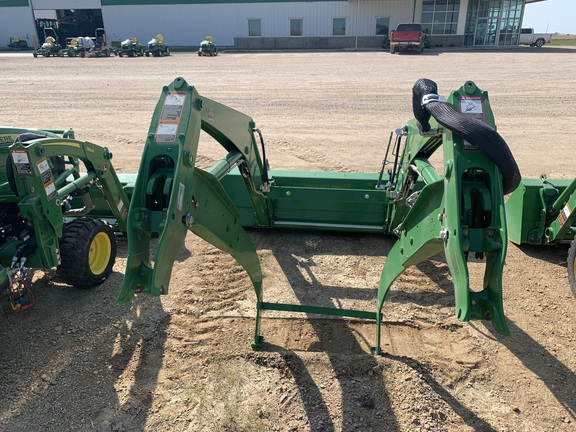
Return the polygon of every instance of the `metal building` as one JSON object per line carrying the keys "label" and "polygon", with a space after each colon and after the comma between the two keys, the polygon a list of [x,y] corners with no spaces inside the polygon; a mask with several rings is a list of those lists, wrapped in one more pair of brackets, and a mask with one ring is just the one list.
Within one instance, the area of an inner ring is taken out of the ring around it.
{"label": "metal building", "polygon": [[26,40],[30,46],[43,40],[43,27],[55,27],[60,38],[94,35],[95,27],[105,27],[110,42],[135,37],[144,43],[160,32],[171,47],[195,47],[209,34],[218,46],[240,49],[303,49],[379,47],[386,35],[401,22],[420,22],[427,29],[433,46],[517,46],[525,4],[543,0],[266,0],[130,0],[0,0],[0,45],[6,45],[11,36]]}

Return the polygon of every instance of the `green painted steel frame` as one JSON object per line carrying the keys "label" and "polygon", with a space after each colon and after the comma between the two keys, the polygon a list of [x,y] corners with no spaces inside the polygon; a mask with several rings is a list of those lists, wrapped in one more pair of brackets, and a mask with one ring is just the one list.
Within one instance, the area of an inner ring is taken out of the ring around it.
{"label": "green painted steel frame", "polygon": [[520,186],[509,196],[506,202],[506,212],[508,222],[509,240],[517,244],[550,245],[570,242],[575,238],[576,232],[576,193],[576,179],[568,180],[557,179],[549,180],[543,173],[539,179],[522,179]]}
{"label": "green painted steel frame", "polygon": [[[474,148],[468,148],[461,138],[432,122],[435,133],[421,134],[414,119],[401,132],[408,137],[393,182],[386,189],[375,189],[379,174],[270,172],[270,182],[266,177],[255,139],[255,124],[251,118],[201,96],[180,77],[170,85],[164,88],[153,116],[131,203],[128,221],[129,252],[125,278],[118,302],[125,303],[137,292],[159,295],[167,293],[173,263],[188,230],[233,256],[248,272],[256,292],[257,308],[253,348],[261,346],[260,323],[262,310],[291,311],[373,319],[378,321],[374,353],[380,353],[382,306],[393,282],[406,269],[443,250],[454,281],[456,316],[462,321],[477,319],[491,320],[498,333],[509,334],[504,315],[502,297],[502,274],[506,249],[506,230],[501,173],[494,163]],[[375,312],[267,302],[263,302],[262,273],[256,250],[242,226],[265,228],[296,228],[343,231],[365,231],[397,234],[398,240],[386,260],[378,288],[378,299]],[[206,172],[195,167],[200,130],[206,131],[228,151],[228,155]],[[484,121],[496,128],[487,95],[471,82],[467,82],[450,96],[449,101],[459,110],[461,98],[473,96],[482,100]],[[470,288],[467,260],[470,253],[487,260],[484,281],[481,287]],[[444,153],[444,174],[438,174],[427,160],[442,145]],[[151,239],[157,234],[159,238],[155,251]],[[179,96],[180,106],[169,101],[175,96]],[[171,131],[168,138],[160,132],[167,128]],[[239,173],[228,173],[237,166]]]}
{"label": "green painted steel frame", "polygon": [[[61,238],[64,225],[63,204],[75,191],[85,188],[98,190],[97,195],[101,196],[100,205],[106,207],[110,215],[115,219],[120,230],[126,231],[125,219],[129,203],[128,197],[117,177],[111,162],[112,154],[105,148],[92,143],[74,139],[73,131],[37,130],[1,127],[0,136],[14,141],[21,133],[33,133],[44,135],[47,137],[1,147],[0,152],[0,163],[6,166],[8,156],[15,153],[24,154],[29,166],[25,169],[13,168],[13,177],[17,195],[10,188],[4,170],[0,180],[0,202],[17,202],[22,217],[30,221],[34,228],[38,250],[30,256],[27,266],[37,268],[51,268],[60,265],[60,257],[58,239]],[[4,265],[8,265],[15,249],[22,243],[14,240],[8,240],[2,247],[1,258]],[[55,171],[50,159],[57,156],[63,157],[68,168],[58,176],[54,177]],[[86,171],[81,173],[80,161]],[[46,171],[43,167],[50,167]]]}

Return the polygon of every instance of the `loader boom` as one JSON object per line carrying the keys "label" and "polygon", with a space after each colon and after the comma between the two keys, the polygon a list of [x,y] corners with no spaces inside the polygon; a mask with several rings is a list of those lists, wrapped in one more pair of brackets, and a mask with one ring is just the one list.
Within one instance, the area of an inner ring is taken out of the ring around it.
{"label": "loader boom", "polygon": [[[455,314],[460,321],[491,320],[497,332],[509,334],[504,315],[502,297],[502,277],[507,238],[503,196],[517,186],[519,179],[518,169],[505,143],[497,133],[487,94],[468,81],[444,102],[439,99],[433,82],[421,79],[425,95],[414,91],[415,118],[398,130],[394,150],[386,152],[397,156],[387,174],[268,171],[265,156],[259,153],[256,136],[260,137],[264,154],[264,145],[259,131],[250,117],[202,96],[182,78],[177,78],[172,84],[164,88],[152,119],[128,215],[128,258],[125,278],[118,302],[127,303],[134,293],[167,294],[173,263],[188,230],[235,258],[247,272],[256,291],[257,313],[253,347],[261,346],[260,324],[261,312],[267,310],[292,311],[374,319],[378,322],[374,352],[380,353],[380,333],[383,303],[394,281],[407,268],[444,251],[455,286]],[[373,312],[263,301],[262,274],[256,249],[242,226],[267,229],[286,228],[370,232],[394,235],[398,238],[386,260],[380,281],[376,308]],[[229,154],[207,171],[196,167],[199,138],[201,129],[213,137]],[[470,287],[467,264],[471,252],[477,260],[486,260],[483,286]],[[444,170],[438,174],[428,159],[441,146],[444,153]],[[159,236],[155,249],[152,240],[155,235]]]}

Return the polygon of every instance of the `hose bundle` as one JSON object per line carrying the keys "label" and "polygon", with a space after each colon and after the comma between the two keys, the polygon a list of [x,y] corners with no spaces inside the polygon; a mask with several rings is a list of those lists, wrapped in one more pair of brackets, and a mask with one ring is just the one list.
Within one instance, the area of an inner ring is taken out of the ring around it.
{"label": "hose bundle", "polygon": [[423,78],[417,81],[413,87],[413,111],[420,130],[425,133],[430,130],[429,118],[434,117],[438,123],[464,139],[476,147],[498,166],[503,176],[503,190],[506,195],[517,188],[521,180],[521,175],[517,164],[507,144],[498,132],[482,121],[469,115],[460,112],[449,103],[439,100],[437,84],[431,80]]}

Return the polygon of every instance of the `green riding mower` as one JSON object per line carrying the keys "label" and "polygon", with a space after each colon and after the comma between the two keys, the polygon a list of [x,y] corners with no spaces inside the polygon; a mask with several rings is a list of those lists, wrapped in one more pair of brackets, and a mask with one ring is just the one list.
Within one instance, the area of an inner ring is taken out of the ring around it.
{"label": "green riding mower", "polygon": [[151,39],[148,43],[148,47],[145,53],[146,56],[162,57],[170,55],[170,49],[166,43],[164,42],[164,38],[162,34],[158,34],[155,38]]}
{"label": "green riding mower", "polygon": [[79,57],[77,56],[84,57],[86,52],[83,44],[84,40],[81,36],[77,38],[66,38],[66,46],[62,50],[62,55],[70,57]]}
{"label": "green riding mower", "polygon": [[29,46],[26,40],[22,39],[18,37],[10,37],[9,40],[8,47],[13,50],[25,50],[29,49]]}
{"label": "green riding mower", "polygon": [[121,42],[121,46],[118,55],[121,57],[135,57],[144,56],[145,54],[144,48],[142,46],[138,41],[139,40],[135,37],[124,40]]}
{"label": "green riding mower", "polygon": [[104,28],[97,28],[95,31],[95,37],[90,39],[92,42],[89,47],[86,51],[86,55],[90,57],[109,57],[113,54],[116,55],[116,51],[108,44]]}
{"label": "green riding mower", "polygon": [[198,56],[217,56],[218,54],[218,50],[216,46],[213,42],[213,38],[211,36],[207,36],[200,44],[200,46],[197,52]]}
{"label": "green riding mower", "polygon": [[[99,284],[109,275],[116,249],[112,230],[127,234],[128,254],[123,284],[116,302],[123,304],[140,294],[157,296],[168,294],[173,266],[188,230],[234,258],[246,271],[254,289],[256,308],[253,348],[261,347],[263,339],[260,328],[261,317],[268,311],[287,311],[375,320],[376,326],[374,353],[381,353],[382,306],[393,282],[407,269],[443,251],[454,285],[454,310],[458,321],[489,320],[498,334],[509,335],[503,307],[502,276],[507,247],[507,230],[504,197],[518,187],[521,177],[516,163],[504,139],[497,132],[487,93],[468,80],[446,98],[441,97],[434,81],[419,79],[411,92],[414,118],[391,134],[380,170],[361,173],[269,170],[263,134],[251,117],[203,96],[181,77],[163,88],[148,131],[138,174],[117,175],[111,163],[112,155],[107,148],[74,139],[72,131],[34,131],[0,127],[0,141],[6,143],[1,152],[6,167],[0,197],[4,210],[0,281],[12,296],[15,309],[31,302],[30,268],[55,268],[65,282],[82,288]],[[276,302],[264,297],[264,281],[257,250],[244,228],[267,230],[291,229],[373,233],[391,236],[396,239],[382,270],[374,309],[368,311]],[[224,148],[227,155],[207,170],[195,166],[202,130]],[[485,264],[484,282],[471,287],[467,263],[472,256],[476,265]],[[441,149],[445,166],[438,173],[428,159]]]}
{"label": "green riding mower", "polygon": [[35,58],[39,56],[48,57],[63,57],[62,48],[58,41],[58,36],[56,32],[53,28],[44,28],[43,32],[45,37],[44,42],[41,46],[34,49],[33,54]]}

